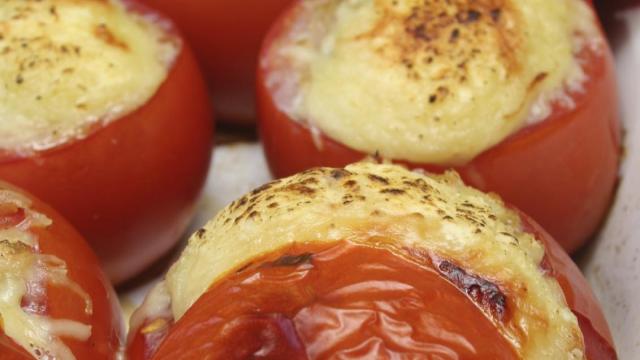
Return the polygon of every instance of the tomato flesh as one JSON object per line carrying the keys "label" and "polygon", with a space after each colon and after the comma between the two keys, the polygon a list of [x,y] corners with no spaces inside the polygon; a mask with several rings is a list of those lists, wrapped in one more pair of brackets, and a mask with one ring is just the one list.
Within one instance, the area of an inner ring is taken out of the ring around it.
{"label": "tomato flesh", "polygon": [[219,359],[241,359],[257,357],[270,359],[393,358],[400,356],[437,356],[443,359],[471,358],[512,359],[517,358],[514,350],[493,324],[470,299],[429,265],[411,262],[386,250],[340,242],[329,245],[299,245],[277,252],[231,274],[204,294],[174,326],[152,359]]}

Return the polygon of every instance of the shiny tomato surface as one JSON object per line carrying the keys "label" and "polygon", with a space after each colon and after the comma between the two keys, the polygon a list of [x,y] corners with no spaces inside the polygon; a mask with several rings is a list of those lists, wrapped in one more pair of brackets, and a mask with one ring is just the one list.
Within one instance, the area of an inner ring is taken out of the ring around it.
{"label": "shiny tomato surface", "polygon": [[[73,320],[91,326],[91,337],[86,341],[73,340],[62,338],[77,359],[113,359],[124,337],[122,330],[121,316],[117,298],[107,278],[100,268],[98,260],[80,234],[60,215],[46,204],[13,186],[0,181],[0,190],[9,190],[20,193],[32,201],[31,209],[46,216],[52,223],[48,226],[28,230],[37,237],[39,247],[38,254],[55,256],[66,263],[67,277],[88,294],[91,301],[92,312],[85,312],[85,300],[67,287],[49,282],[43,287],[43,291],[31,295],[29,300],[23,298],[23,307],[37,310],[36,314],[56,319]],[[30,355],[2,332],[2,324],[0,321],[0,359],[33,359]],[[11,212],[0,200],[0,229],[5,229],[11,226],[20,226],[24,224],[24,209],[14,208]]]}
{"label": "shiny tomato surface", "polygon": [[296,246],[253,262],[247,267],[237,270],[205,293],[173,327],[152,357],[132,356],[132,359],[245,359],[258,357],[269,359],[327,359],[331,358],[354,359],[383,359],[401,356],[436,356],[443,359],[471,358],[488,359],[517,359],[515,351],[493,324],[471,300],[430,266],[411,262],[388,251],[343,242],[321,246]]}
{"label": "shiny tomato surface", "polygon": [[180,0],[141,0],[146,4],[161,11],[172,18],[178,25],[193,47],[208,78],[219,120],[244,124],[253,124],[255,120],[255,72],[260,45],[269,27],[283,8],[293,0]]}
{"label": "shiny tomato surface", "polygon": [[633,21],[633,17],[640,9],[640,0],[595,0],[595,6],[602,21],[606,32],[615,51],[630,35],[631,29],[629,28]]}
{"label": "shiny tomato surface", "polygon": [[[454,167],[461,175],[467,184],[485,191],[495,192],[530,215],[552,234],[567,251],[572,252],[582,246],[598,227],[609,206],[618,175],[620,155],[620,129],[617,94],[612,57],[607,48],[598,52],[587,49],[579,56],[589,80],[585,84],[585,91],[570,94],[576,105],[572,110],[555,103],[553,113],[540,123],[524,128],[494,147],[487,150],[466,164]],[[321,133],[313,135],[307,126],[295,121],[275,104],[273,94],[265,82],[273,68],[259,66],[257,90],[259,112],[259,126],[269,166],[276,177],[288,176],[312,167],[323,166],[339,167],[360,160],[366,155],[332,139]],[[287,31],[287,25],[295,22],[289,18],[297,13],[295,6],[278,20],[265,41],[262,56],[267,56],[269,47]],[[411,164],[396,158],[399,163],[438,172],[448,168],[427,163]]]}
{"label": "shiny tomato surface", "polygon": [[27,156],[5,153],[0,155],[0,177],[26,189],[50,204],[63,214],[87,239],[98,255],[111,280],[118,283],[130,278],[167,251],[176,243],[192,217],[195,202],[206,177],[211,154],[213,130],[212,113],[204,83],[194,57],[187,46],[183,45],[182,49],[171,68],[167,78],[150,100],[135,111],[105,125],[95,128],[84,139],[74,139],[63,145]]}

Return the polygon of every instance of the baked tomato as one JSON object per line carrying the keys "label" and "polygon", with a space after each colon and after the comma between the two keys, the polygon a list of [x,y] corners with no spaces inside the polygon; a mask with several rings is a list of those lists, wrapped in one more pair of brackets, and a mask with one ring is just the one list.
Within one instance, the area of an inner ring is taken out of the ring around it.
{"label": "baked tomato", "polygon": [[[280,17],[265,41],[258,72],[259,125],[269,165],[276,178],[317,166],[343,166],[370,154],[432,172],[454,167],[468,184],[485,191],[495,192],[533,217],[567,250],[573,253],[595,232],[608,208],[616,182],[620,155],[620,127],[612,58],[590,6],[581,0],[506,2],[503,7],[463,2],[410,5],[410,0],[390,1],[329,2],[323,6],[299,1]],[[544,11],[544,19],[534,15]]]}
{"label": "baked tomato", "polygon": [[100,268],[98,260],[80,234],[59,214],[36,198],[4,182],[0,182],[0,303],[0,354],[2,359],[40,359],[44,358],[67,359],[114,359],[123,339],[121,318],[116,296],[108,280]]}
{"label": "baked tomato", "polygon": [[239,359],[258,357],[277,359],[374,358],[415,357],[505,359],[565,358],[588,359],[617,359],[610,332],[599,306],[583,276],[559,245],[528,217],[504,205],[499,198],[465,186],[456,174],[428,175],[406,170],[400,166],[359,163],[343,169],[318,168],[263,186],[234,202],[192,237],[182,256],[133,317],[128,350],[129,359]]}
{"label": "baked tomato", "polygon": [[250,125],[255,123],[255,72],[260,45],[269,27],[281,11],[292,0],[271,0],[267,1],[255,0],[218,0],[214,1],[202,0],[142,0],[147,4],[169,15],[179,26],[195,50],[209,82],[219,119],[226,122]]}
{"label": "baked tomato", "polygon": [[0,177],[21,186],[55,207],[84,235],[97,253],[109,277],[117,284],[135,274],[175,245],[191,218],[195,202],[207,174],[212,146],[212,114],[205,86],[192,53],[169,23],[157,14],[134,3],[50,0],[33,2],[26,8],[21,0],[2,3],[4,18],[3,42],[11,49],[0,60],[0,73],[8,87],[0,95],[0,112],[5,120],[0,123]]}

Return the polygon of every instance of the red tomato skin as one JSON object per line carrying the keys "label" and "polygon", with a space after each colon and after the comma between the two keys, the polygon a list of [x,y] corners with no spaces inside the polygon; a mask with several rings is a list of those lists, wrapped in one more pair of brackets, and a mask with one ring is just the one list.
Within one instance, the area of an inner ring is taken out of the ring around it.
{"label": "red tomato skin", "polygon": [[[69,279],[76,283],[89,295],[92,301],[93,312],[90,316],[84,312],[84,300],[76,294],[63,287],[47,286],[44,303],[47,315],[55,319],[70,319],[92,326],[92,336],[86,341],[62,339],[78,359],[114,359],[124,339],[123,327],[118,299],[108,279],[101,269],[97,258],[84,239],[60,214],[38,199],[14,186],[0,181],[0,188],[14,191],[26,196],[32,200],[31,209],[47,216],[53,222],[48,227],[31,229],[37,237],[41,254],[53,255],[66,262]],[[28,353],[4,334],[0,325],[0,356],[3,360],[33,359]]]}
{"label": "red tomato skin", "polygon": [[[606,46],[599,56],[587,50],[580,56],[586,59],[584,69],[590,80],[585,83],[585,92],[571,94],[576,106],[572,111],[555,106],[551,116],[539,123],[525,128],[461,166],[452,166],[460,174],[467,184],[487,192],[495,192],[537,220],[570,253],[580,248],[597,229],[608,210],[617,181],[621,150],[621,135],[617,91],[612,55]],[[265,81],[270,69],[260,66],[258,70],[257,91],[259,115],[259,128],[269,166],[274,176],[280,178],[317,166],[342,167],[365,157],[364,153],[352,149],[320,133],[314,139],[309,128],[293,120],[276,105]],[[288,15],[296,13],[294,6],[276,22],[265,41],[261,57],[266,57],[270,46],[287,27]],[[420,168],[440,173],[449,167],[424,163],[419,164],[396,160],[412,168]],[[320,149],[315,143],[322,143]]]}
{"label": "red tomato skin", "polygon": [[98,255],[112,282],[119,283],[136,274],[172,247],[179,239],[193,215],[195,203],[205,180],[210,162],[213,132],[212,112],[205,86],[195,60],[188,45],[184,44],[165,81],[150,100],[132,113],[91,131],[86,137],[28,157],[0,157],[0,177],[24,188],[55,207],[85,236]]}
{"label": "red tomato skin", "polygon": [[291,0],[218,0],[214,1],[204,0],[141,0],[146,4],[166,14],[176,22],[193,47],[208,80],[219,120],[242,125],[255,125],[255,72],[259,50],[263,38],[272,23],[280,12]]}

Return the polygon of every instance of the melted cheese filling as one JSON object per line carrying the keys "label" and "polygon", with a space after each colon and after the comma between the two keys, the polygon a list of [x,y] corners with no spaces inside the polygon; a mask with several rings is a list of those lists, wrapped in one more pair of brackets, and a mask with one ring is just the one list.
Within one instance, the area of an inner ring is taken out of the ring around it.
{"label": "melted cheese filling", "polygon": [[[135,311],[131,317],[130,322],[130,337],[134,337],[137,331],[140,329],[142,333],[152,332],[156,324],[162,323],[162,325],[166,325],[169,321],[161,321],[167,319],[169,320],[173,319],[173,315],[171,311],[171,298],[164,282],[160,282],[146,295],[144,301]],[[149,320],[151,323],[142,328]]]}
{"label": "melted cheese filling", "polygon": [[150,99],[165,79],[179,49],[178,41],[167,34],[167,27],[156,19],[137,15],[127,10],[119,0],[89,0],[85,1],[63,0],[3,0],[0,6],[0,55],[0,118],[0,150],[27,154],[31,152],[50,148],[75,138],[82,138],[91,127],[99,123],[107,123],[135,110]]}
{"label": "melted cheese filling", "polygon": [[165,285],[171,297],[171,306],[175,319],[179,319],[209,287],[243,264],[292,244],[314,244],[344,241],[381,248],[424,251],[433,257],[450,261],[468,272],[497,284],[507,297],[512,317],[495,325],[524,359],[584,359],[584,342],[576,318],[568,307],[559,284],[540,268],[545,252],[544,246],[531,235],[522,230],[519,216],[504,206],[500,199],[465,186],[455,174],[432,176],[411,172],[397,166],[360,163],[341,169],[315,169],[265,185],[231,204],[191,238],[185,251],[167,274]]}
{"label": "melted cheese filling", "polygon": [[67,319],[53,319],[47,316],[38,314],[36,310],[22,307],[23,300],[44,293],[46,283],[67,288],[85,301],[85,312],[90,315],[93,311],[91,298],[82,288],[67,277],[66,263],[55,256],[37,253],[38,245],[37,238],[28,230],[35,227],[48,227],[52,222],[44,215],[29,209],[30,201],[17,193],[6,190],[0,190],[0,204],[12,204],[27,212],[25,219],[18,226],[0,230],[0,282],[0,327],[5,334],[31,354],[36,359],[49,359],[72,360],[76,357],[60,338],[67,338],[83,341],[88,340],[91,335],[91,326]]}
{"label": "melted cheese filling", "polygon": [[273,91],[276,104],[293,118],[318,128],[330,137],[354,149],[371,154],[377,152],[386,158],[450,165],[464,163],[528,124],[549,117],[554,102],[570,108],[574,105],[569,94],[581,90],[587,78],[576,55],[588,45],[597,47],[602,40],[592,11],[584,0],[488,0],[484,1],[362,0],[323,0],[302,2],[288,31],[272,47],[262,66],[270,70],[266,85]]}

